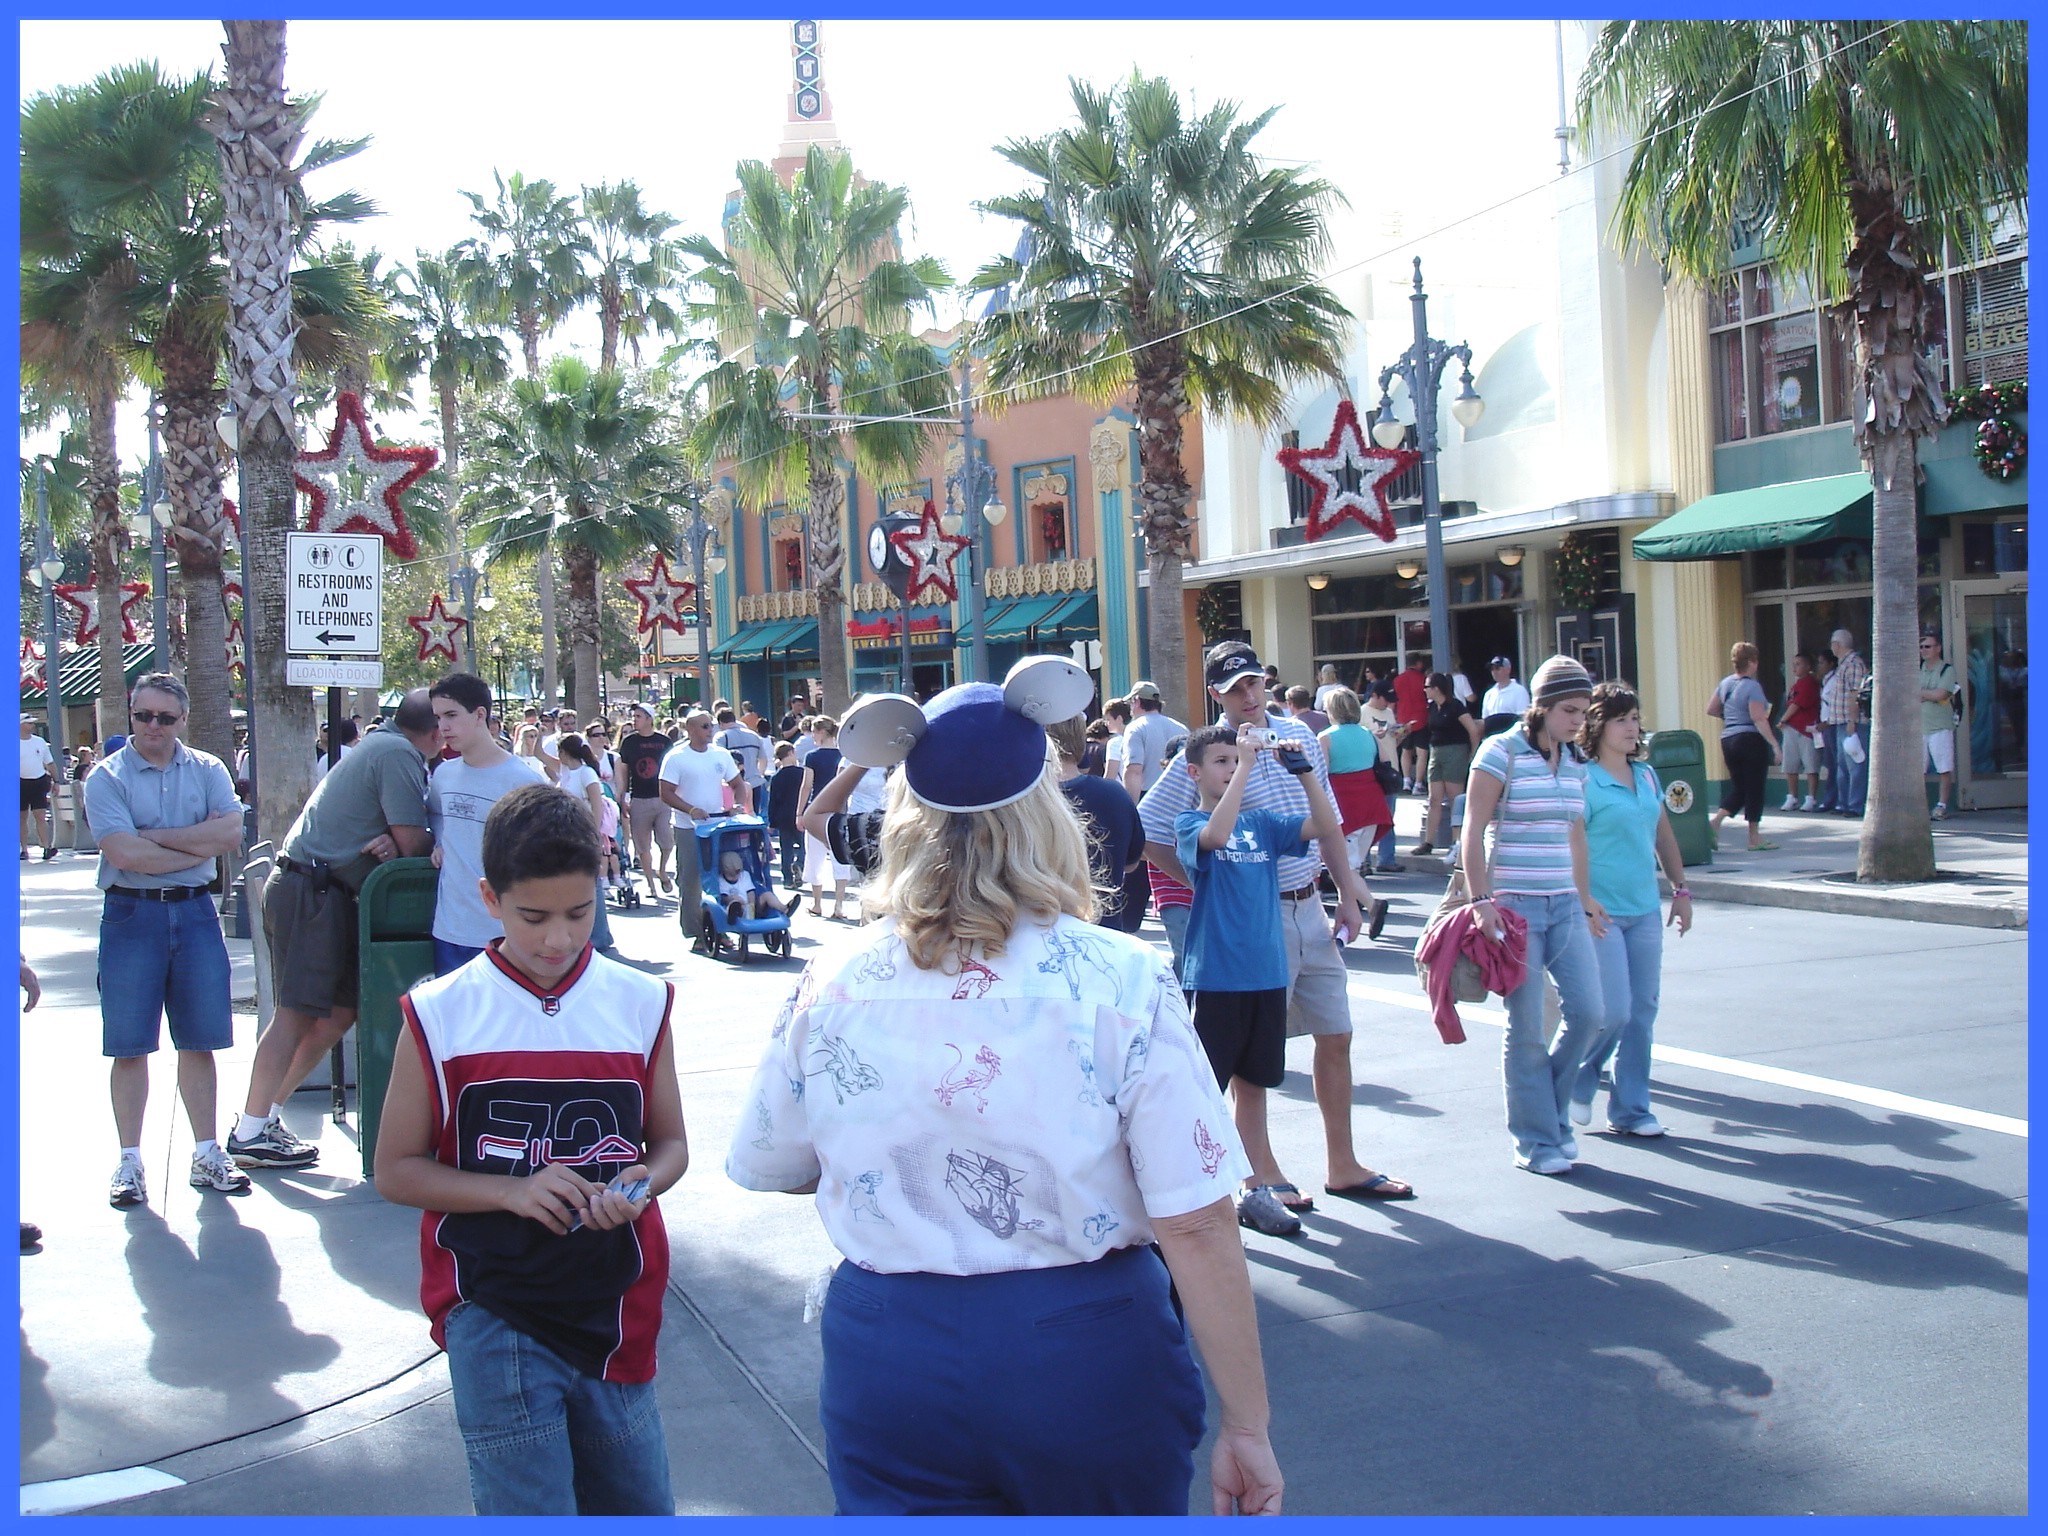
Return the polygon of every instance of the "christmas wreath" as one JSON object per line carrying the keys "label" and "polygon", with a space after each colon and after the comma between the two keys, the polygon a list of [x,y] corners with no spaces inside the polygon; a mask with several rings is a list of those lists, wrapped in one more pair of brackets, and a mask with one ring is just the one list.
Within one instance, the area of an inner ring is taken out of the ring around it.
{"label": "christmas wreath", "polygon": [[1967,386],[1949,392],[1945,398],[1952,418],[1979,420],[1974,445],[1974,456],[1980,470],[1991,478],[2008,482],[2023,470],[2027,455],[2027,438],[2011,415],[2027,407],[2029,390],[2024,380],[1977,386]]}
{"label": "christmas wreath", "polygon": [[1562,607],[1571,611],[1587,611],[1595,607],[1602,585],[1602,563],[1597,546],[1584,535],[1573,533],[1567,535],[1560,546],[1557,559],[1558,595]]}
{"label": "christmas wreath", "polygon": [[1202,589],[1197,601],[1196,620],[1206,642],[1212,642],[1229,627],[1229,616],[1221,593],[1214,585]]}
{"label": "christmas wreath", "polygon": [[2011,381],[1980,386],[1968,386],[1947,392],[1946,400],[1951,416],[1963,419],[1982,419],[2009,414],[2027,407],[2029,390],[2025,381]]}

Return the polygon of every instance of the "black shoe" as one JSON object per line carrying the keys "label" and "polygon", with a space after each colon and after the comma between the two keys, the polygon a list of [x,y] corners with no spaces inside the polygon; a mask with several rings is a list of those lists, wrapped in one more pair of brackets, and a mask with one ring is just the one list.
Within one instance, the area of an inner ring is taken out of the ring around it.
{"label": "black shoe", "polygon": [[23,1219],[20,1223],[21,1249],[25,1251],[41,1243],[43,1235],[41,1227]]}
{"label": "black shoe", "polygon": [[1389,909],[1389,902],[1382,897],[1371,902],[1366,935],[1369,940],[1378,940]]}
{"label": "black shoe", "polygon": [[57,857],[58,849],[54,846],[44,847],[42,854],[42,861],[47,862],[53,860]]}
{"label": "black shoe", "polygon": [[1432,854],[1434,850],[1431,844],[1425,842],[1414,846],[1411,850],[1411,856],[1426,856]]}

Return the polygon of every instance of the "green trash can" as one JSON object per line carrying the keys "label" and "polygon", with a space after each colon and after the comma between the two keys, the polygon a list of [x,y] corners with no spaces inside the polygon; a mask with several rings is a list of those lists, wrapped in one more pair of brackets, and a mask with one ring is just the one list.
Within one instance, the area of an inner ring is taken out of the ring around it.
{"label": "green trash can", "polygon": [[1713,863],[1713,838],[1708,819],[1708,779],[1703,738],[1693,730],[1673,729],[1652,733],[1648,739],[1648,759],[1663,787],[1664,803],[1686,866]]}
{"label": "green trash can", "polygon": [[371,873],[359,893],[359,1010],[357,1022],[358,1125],[364,1178],[372,1177],[375,1144],[394,1054],[403,1020],[399,1002],[406,990],[435,974],[435,953],[432,932],[439,872],[428,857],[390,860]]}

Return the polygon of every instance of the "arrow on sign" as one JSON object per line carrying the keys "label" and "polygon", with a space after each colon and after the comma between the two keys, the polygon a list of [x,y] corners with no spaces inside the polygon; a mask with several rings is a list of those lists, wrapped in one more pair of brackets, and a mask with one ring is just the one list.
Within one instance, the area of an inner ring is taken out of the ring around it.
{"label": "arrow on sign", "polygon": [[337,634],[323,630],[315,637],[324,645],[331,645],[340,641],[353,641],[357,638],[353,633]]}

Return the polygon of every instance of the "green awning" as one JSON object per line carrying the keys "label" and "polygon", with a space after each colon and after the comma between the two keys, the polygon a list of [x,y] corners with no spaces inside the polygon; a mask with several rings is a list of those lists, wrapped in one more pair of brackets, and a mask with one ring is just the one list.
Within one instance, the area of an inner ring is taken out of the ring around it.
{"label": "green awning", "polygon": [[712,647],[708,660],[720,663],[734,663],[761,660],[780,638],[795,631],[808,621],[781,620],[744,625],[732,635]]}
{"label": "green awning", "polygon": [[1067,594],[1062,601],[1039,620],[1036,626],[1041,635],[1056,632],[1095,632],[1099,626],[1096,594],[1092,590]]}
{"label": "green awning", "polygon": [[1705,496],[1637,536],[1631,545],[1637,560],[1670,561],[1709,559],[1839,537],[1871,538],[1873,487],[1868,475],[1860,472]]}
{"label": "green awning", "polygon": [[[992,637],[996,631],[996,627],[1011,608],[1018,604],[1006,601],[984,609],[983,622],[989,627]],[[976,636],[976,626],[971,620],[959,626],[956,632],[956,642],[963,646],[971,644]]]}
{"label": "green awning", "polygon": [[793,654],[817,654],[819,630],[816,618],[798,620],[788,627],[785,633],[771,637],[767,652],[778,655]]}
{"label": "green awning", "polygon": [[[65,652],[60,649],[58,682],[62,704],[66,707],[95,703],[99,694],[99,648],[94,644]],[[130,687],[143,672],[155,669],[155,645],[149,641],[124,646],[122,656],[124,683]],[[21,708],[25,710],[46,708],[46,687],[40,685],[21,690]],[[36,675],[42,675],[42,665],[37,662],[34,667]]]}

